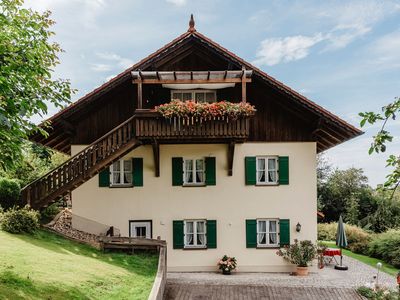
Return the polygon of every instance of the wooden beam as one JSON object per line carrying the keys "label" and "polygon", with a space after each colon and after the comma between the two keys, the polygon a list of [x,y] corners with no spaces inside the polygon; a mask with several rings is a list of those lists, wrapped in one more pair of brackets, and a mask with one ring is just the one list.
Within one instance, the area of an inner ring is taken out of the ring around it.
{"label": "wooden beam", "polygon": [[234,157],[235,145],[235,141],[231,141],[228,145],[228,176],[233,176],[233,167]]}
{"label": "wooden beam", "polygon": [[153,150],[154,163],[155,171],[155,177],[160,177],[160,157],[159,144],[157,140],[153,140],[152,146]]}
{"label": "wooden beam", "polygon": [[252,78],[224,78],[226,79],[220,78],[222,79],[212,79],[208,80],[204,79],[198,79],[194,80],[186,79],[181,80],[167,79],[162,80],[154,79],[134,79],[133,82],[135,84],[199,84],[220,83],[244,83],[242,82],[248,83],[252,82]]}
{"label": "wooden beam", "polygon": [[241,80],[242,92],[242,101],[244,104],[247,100],[246,99],[246,81],[245,70],[243,67],[242,72]]}
{"label": "wooden beam", "polygon": [[143,102],[142,98],[143,94],[142,87],[142,82],[141,78],[136,80],[137,86],[137,107],[138,109],[142,109]]}

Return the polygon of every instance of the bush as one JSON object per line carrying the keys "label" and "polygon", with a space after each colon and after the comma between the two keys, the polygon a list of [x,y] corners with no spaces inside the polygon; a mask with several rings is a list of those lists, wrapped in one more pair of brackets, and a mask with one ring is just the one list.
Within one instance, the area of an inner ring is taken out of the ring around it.
{"label": "bush", "polygon": [[53,203],[53,204],[45,208],[40,214],[40,220],[42,224],[46,224],[53,220],[56,215],[60,212],[60,208],[58,207],[58,203]]}
{"label": "bush", "polygon": [[400,269],[400,230],[389,230],[389,231],[376,235],[369,245],[369,255],[382,260]]}
{"label": "bush", "polygon": [[[368,245],[371,240],[371,234],[359,227],[352,225],[345,224],[345,228],[348,244],[347,248],[353,252],[358,253],[366,254],[368,251]],[[337,223],[319,223],[318,226],[318,239],[325,241],[336,241]]]}
{"label": "bush", "polygon": [[398,293],[395,291],[390,290],[386,288],[382,287],[375,289],[368,287],[360,287],[356,290],[359,294],[367,299],[378,300],[398,300]]}
{"label": "bush", "polygon": [[323,241],[332,241],[336,240],[337,223],[318,223],[317,227],[318,229],[318,240]]}
{"label": "bush", "polygon": [[2,208],[6,210],[12,207],[20,205],[20,191],[21,189],[19,184],[16,180],[4,178],[0,178],[0,205]]}
{"label": "bush", "polygon": [[2,214],[1,221],[1,229],[8,232],[13,233],[32,233],[39,228],[39,213],[36,211],[31,209],[27,206],[21,208],[12,208]]}

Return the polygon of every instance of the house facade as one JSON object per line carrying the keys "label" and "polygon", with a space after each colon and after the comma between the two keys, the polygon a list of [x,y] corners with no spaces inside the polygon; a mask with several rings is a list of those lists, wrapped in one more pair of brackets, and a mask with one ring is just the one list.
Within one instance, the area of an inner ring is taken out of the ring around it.
{"label": "house facade", "polygon": [[[275,254],[278,248],[292,243],[294,239],[317,241],[316,154],[361,134],[359,130],[271,77],[195,30],[193,20],[187,32],[65,109],[51,118],[52,126],[48,137],[32,136],[31,140],[72,155],[68,162],[25,189],[26,201],[36,208],[45,206],[69,192],[72,197],[73,226],[78,229],[99,234],[100,228],[90,224],[104,224],[119,229],[121,235],[142,238],[159,238],[167,241],[168,267],[169,271],[214,271],[219,258],[225,254],[237,257],[240,271],[291,271],[293,267]],[[204,118],[177,116],[167,118],[153,109],[157,106],[167,103],[174,99],[204,103],[213,103],[223,100],[233,103],[249,103],[256,108],[255,115],[235,118]]]}

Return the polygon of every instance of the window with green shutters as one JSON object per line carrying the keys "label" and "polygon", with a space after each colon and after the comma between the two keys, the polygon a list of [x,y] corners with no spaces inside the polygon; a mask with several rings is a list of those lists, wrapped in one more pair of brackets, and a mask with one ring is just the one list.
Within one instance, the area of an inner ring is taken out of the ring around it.
{"label": "window with green shutters", "polygon": [[255,248],[282,247],[286,245],[290,245],[290,219],[246,219],[246,248]]}
{"label": "window with green shutters", "polygon": [[213,249],[217,248],[217,220],[209,220],[199,219],[197,220],[173,220],[173,249],[191,249],[206,248]]}
{"label": "window with green shutters", "polygon": [[246,185],[289,185],[289,157],[285,156],[250,156],[245,158],[245,181]]}
{"label": "window with green shutters", "polygon": [[101,171],[98,176],[99,180],[99,187],[118,187],[143,186],[143,158],[133,158],[131,159],[119,160],[115,162],[110,166]]}
{"label": "window with green shutters", "polygon": [[194,158],[172,157],[172,186],[195,186],[216,185],[216,161],[215,157],[198,158]]}

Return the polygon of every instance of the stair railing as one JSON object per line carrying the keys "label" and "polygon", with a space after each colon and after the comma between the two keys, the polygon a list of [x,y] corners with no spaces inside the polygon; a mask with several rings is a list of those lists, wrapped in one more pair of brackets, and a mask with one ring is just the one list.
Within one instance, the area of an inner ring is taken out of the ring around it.
{"label": "stair railing", "polygon": [[124,146],[135,140],[135,116],[133,116],[122,123],[117,127],[112,130],[69,159],[59,166],[26,186],[21,190],[22,199],[33,208],[41,208],[37,206],[40,202],[53,194],[59,194],[57,196],[61,196],[68,191],[71,185],[78,185],[87,179],[92,177],[111,162],[105,160]]}

